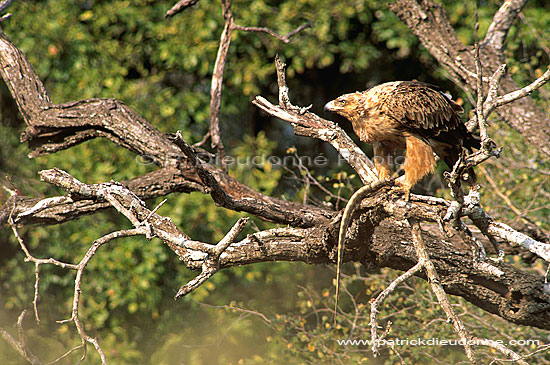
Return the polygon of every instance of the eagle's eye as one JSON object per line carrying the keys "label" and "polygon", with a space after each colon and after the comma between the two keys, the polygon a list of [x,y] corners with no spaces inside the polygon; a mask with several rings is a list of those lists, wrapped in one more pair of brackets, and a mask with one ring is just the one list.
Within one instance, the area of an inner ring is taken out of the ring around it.
{"label": "eagle's eye", "polygon": [[342,106],[345,105],[346,105],[347,101],[344,99],[339,99],[338,98],[337,103]]}

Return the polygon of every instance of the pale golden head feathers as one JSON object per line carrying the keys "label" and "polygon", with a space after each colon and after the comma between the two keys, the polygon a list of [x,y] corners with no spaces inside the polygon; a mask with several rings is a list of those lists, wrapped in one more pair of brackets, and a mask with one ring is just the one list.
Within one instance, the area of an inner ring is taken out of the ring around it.
{"label": "pale golden head feathers", "polygon": [[364,111],[367,109],[365,103],[366,100],[363,93],[356,92],[347,94],[341,96],[336,99],[329,102],[324,106],[324,110],[334,112],[350,120],[357,118],[363,115]]}

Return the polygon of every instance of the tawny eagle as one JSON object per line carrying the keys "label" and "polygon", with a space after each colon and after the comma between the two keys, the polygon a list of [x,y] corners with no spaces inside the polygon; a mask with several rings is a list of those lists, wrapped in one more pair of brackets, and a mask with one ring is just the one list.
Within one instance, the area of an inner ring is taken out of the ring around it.
{"label": "tawny eagle", "polygon": [[[400,183],[408,200],[410,191],[419,180],[434,170],[436,163],[434,152],[452,169],[464,149],[480,148],[479,139],[469,132],[458,115],[463,109],[448,96],[436,90],[436,86],[414,81],[396,81],[381,84],[363,92],[357,92],[343,95],[325,105],[325,110],[336,112],[351,121],[354,131],[362,141],[373,144],[374,162],[380,181],[390,177],[394,152],[398,149],[405,149],[404,176]],[[338,297],[343,248],[346,232],[354,210],[360,203],[364,195],[370,192],[371,186],[367,185],[355,192],[344,209],[340,226],[337,253],[337,267],[335,313],[338,309]],[[471,168],[466,171],[467,175],[466,180],[472,186],[475,182],[475,172]]]}
{"label": "tawny eagle", "polygon": [[[373,144],[375,166],[380,180],[390,177],[395,149],[405,149],[404,176],[402,183],[407,199],[411,188],[427,174],[433,172],[436,165],[434,153],[444,160],[449,167],[453,168],[463,149],[480,148],[480,140],[467,130],[458,114],[463,111],[462,107],[441,92],[437,91],[435,86],[417,81],[395,81],[379,85],[362,92],[357,92],[343,95],[325,105],[325,110],[337,113],[351,121],[354,130],[361,141]],[[473,170],[469,169],[467,179],[470,184],[476,181]]]}

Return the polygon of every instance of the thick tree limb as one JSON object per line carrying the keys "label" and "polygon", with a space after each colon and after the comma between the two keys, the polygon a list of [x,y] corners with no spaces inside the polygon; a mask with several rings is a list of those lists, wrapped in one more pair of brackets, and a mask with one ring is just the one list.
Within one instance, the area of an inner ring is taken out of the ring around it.
{"label": "thick tree limb", "polygon": [[[110,204],[87,199],[76,199],[72,197],[54,197],[42,199],[13,195],[0,209],[0,224],[5,223],[11,213],[15,223],[19,225],[30,225],[34,224],[47,225],[57,224],[76,219],[86,215],[94,214],[103,210],[110,208]],[[197,176],[184,176],[180,170],[175,168],[162,168],[152,172],[127,181],[122,181],[121,184],[129,189],[141,199],[145,200],[162,196],[177,192],[189,193],[195,191],[206,192],[201,183],[192,181]]]}
{"label": "thick tree limb", "polygon": [[[0,73],[17,103],[27,125],[27,129],[23,134],[22,139],[28,142],[32,150],[30,158],[63,150],[92,138],[103,137],[139,155],[141,159],[167,169],[163,172],[133,179],[134,184],[128,188],[139,190],[134,192],[142,198],[160,196],[165,193],[180,191],[206,191],[195,169],[191,167],[178,147],[165,135],[120,101],[112,99],[92,99],[62,104],[52,104],[42,83],[24,56],[8,39],[0,30]],[[234,199],[247,202],[239,206],[242,211],[249,211],[269,221],[303,227],[314,225],[331,218],[335,213],[327,210],[266,196],[237,181],[226,173],[209,164],[202,164],[205,168],[209,169],[220,185]],[[63,222],[84,214],[90,214],[97,208],[109,207],[107,205],[99,206],[88,201],[74,202],[72,207],[58,200],[55,210],[27,212],[40,201],[16,196],[17,204],[24,204],[20,209],[16,208],[16,212],[23,211],[28,213],[24,218],[33,223],[51,224]],[[13,206],[5,205],[0,212],[0,222],[5,221]],[[140,192],[139,189],[154,189],[160,187],[156,192]],[[48,200],[48,207],[53,209],[52,202]],[[153,183],[152,176],[159,179]],[[173,168],[180,169],[178,173],[174,172]],[[152,183],[150,187],[146,185],[148,181]],[[15,220],[20,223],[17,216]]]}
{"label": "thick tree limb", "polygon": [[509,30],[515,21],[518,15],[528,1],[526,0],[506,0],[501,7],[495,14],[484,39],[481,46],[489,46],[501,52],[503,51],[506,38]]}
{"label": "thick tree limb", "polygon": [[[260,262],[283,261],[300,261],[312,264],[334,262],[336,258],[334,254],[340,221],[336,219],[308,228],[281,228],[258,232],[228,246],[224,242],[219,250],[217,246],[193,240],[180,231],[169,219],[153,213],[130,191],[117,184],[84,184],[62,171],[54,169],[41,172],[43,179],[60,187],[72,194],[82,195],[100,201],[107,200],[134,223],[139,223],[150,231],[152,236],[158,236],[190,269],[201,270],[206,259],[221,252],[217,265],[219,269]],[[498,269],[499,276],[477,264],[475,258],[466,251],[461,251],[441,237],[425,234],[424,241],[434,266],[441,280],[441,285],[447,293],[461,296],[481,308],[515,323],[550,329],[550,290],[544,286],[544,277],[527,273],[502,262],[492,264]],[[367,198],[355,215],[361,218],[353,223],[348,234],[345,259],[357,261],[368,267],[386,267],[406,271],[418,263],[414,247],[408,243],[411,239],[410,230],[394,221],[414,217],[425,220],[432,217],[435,222],[434,207],[440,213],[445,212],[445,206],[435,207],[431,204],[419,203],[403,205],[401,199],[391,199],[387,189],[381,189],[374,196]],[[386,223],[380,223],[386,219],[391,219]]]}

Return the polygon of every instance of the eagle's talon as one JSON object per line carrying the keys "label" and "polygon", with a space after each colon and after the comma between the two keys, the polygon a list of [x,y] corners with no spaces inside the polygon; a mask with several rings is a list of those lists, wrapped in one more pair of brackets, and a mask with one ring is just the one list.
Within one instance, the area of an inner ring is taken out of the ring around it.
{"label": "eagle's talon", "polygon": [[393,180],[393,184],[394,186],[392,190],[393,192],[400,193],[404,194],[404,200],[407,202],[411,201],[410,200],[410,193],[411,187],[401,179],[396,179],[398,180]]}

